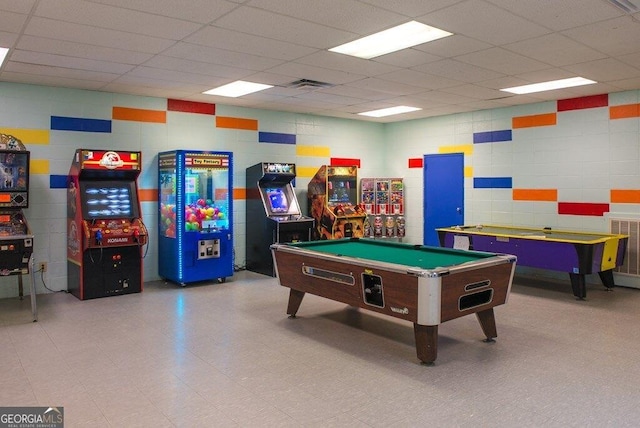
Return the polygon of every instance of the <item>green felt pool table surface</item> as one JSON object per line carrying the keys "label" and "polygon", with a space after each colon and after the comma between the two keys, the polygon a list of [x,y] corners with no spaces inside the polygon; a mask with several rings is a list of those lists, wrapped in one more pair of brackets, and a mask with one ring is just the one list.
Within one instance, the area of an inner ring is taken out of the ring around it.
{"label": "green felt pool table surface", "polygon": [[316,241],[296,243],[291,245],[303,249],[329,254],[364,259],[375,261],[415,267],[428,270],[440,267],[446,267],[476,261],[494,256],[494,254],[469,251],[456,250],[447,248],[418,246],[405,243],[388,242],[365,239],[341,239],[343,240]]}

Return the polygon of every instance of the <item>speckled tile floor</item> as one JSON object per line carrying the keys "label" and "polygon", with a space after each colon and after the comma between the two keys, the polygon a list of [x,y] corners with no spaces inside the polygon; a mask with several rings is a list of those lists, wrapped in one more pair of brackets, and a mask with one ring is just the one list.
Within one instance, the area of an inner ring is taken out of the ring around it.
{"label": "speckled tile floor", "polygon": [[66,427],[480,427],[636,427],[640,425],[640,290],[618,287],[611,293],[596,285],[588,285],[588,301],[575,301],[568,283],[516,277],[508,304],[495,308],[498,336],[496,343],[484,343],[480,327],[474,315],[441,324],[437,365],[424,367],[416,359],[412,324],[309,295],[305,297],[296,319],[288,319],[285,313],[289,289],[277,285],[276,279],[242,271],[223,284],[201,284],[184,287],[162,282],[146,283],[144,293],[83,301],[64,293],[38,296],[39,322],[31,323],[29,299],[0,299],[0,406],[64,406]]}

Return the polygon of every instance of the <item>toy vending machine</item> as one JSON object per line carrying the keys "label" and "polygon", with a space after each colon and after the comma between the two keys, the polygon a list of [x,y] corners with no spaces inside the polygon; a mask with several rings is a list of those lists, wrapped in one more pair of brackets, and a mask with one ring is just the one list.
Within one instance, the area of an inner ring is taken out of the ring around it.
{"label": "toy vending machine", "polygon": [[18,275],[19,297],[23,298],[23,286],[22,275],[31,273],[31,285],[30,289],[33,320],[37,321],[37,316],[35,296],[35,282],[33,268],[33,237],[22,209],[28,208],[30,154],[20,140],[10,135],[0,134],[0,276]]}
{"label": "toy vending machine", "polygon": [[303,216],[292,184],[296,176],[296,168],[294,163],[277,163],[263,162],[252,166],[246,169],[246,186],[247,190],[246,211],[246,247],[247,269],[256,272],[267,275],[276,276],[270,246],[275,243],[311,241],[314,222],[312,218]]}
{"label": "toy vending machine", "polygon": [[365,236],[377,238],[403,238],[405,234],[404,203],[404,190],[402,178],[363,178],[361,181],[361,201],[367,216],[365,223]]}
{"label": "toy vending machine", "polygon": [[357,184],[357,166],[325,166],[320,168],[308,185],[308,200],[309,212],[315,220],[315,239],[338,239],[348,237],[364,237],[364,221],[367,216],[359,202]]}
{"label": "toy vending machine", "polygon": [[141,171],[141,152],[82,149],[78,149],[75,153],[68,176],[67,230],[68,290],[81,300],[141,292],[143,288],[143,248],[148,242],[148,232],[143,222],[138,194],[137,179]]}
{"label": "toy vending machine", "polygon": [[222,283],[234,273],[233,218],[233,197],[232,152],[222,152],[177,150],[159,154],[159,273],[161,277],[183,285],[193,282],[215,279]]}

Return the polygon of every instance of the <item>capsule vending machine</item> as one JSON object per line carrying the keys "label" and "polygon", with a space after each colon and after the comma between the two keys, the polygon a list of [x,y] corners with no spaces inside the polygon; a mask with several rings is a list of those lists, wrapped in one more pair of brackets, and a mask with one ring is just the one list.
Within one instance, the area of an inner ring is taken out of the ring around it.
{"label": "capsule vending machine", "polygon": [[176,150],[159,154],[158,164],[159,172],[159,271],[161,277],[182,285],[193,282],[215,279],[219,282],[223,282],[234,273],[233,221],[232,152],[221,152]]}
{"label": "capsule vending machine", "polygon": [[67,241],[68,291],[81,300],[141,292],[143,288],[143,257],[148,239],[147,229],[143,222],[138,194],[137,179],[141,171],[141,152],[83,149],[77,149],[74,155],[68,177],[67,208]]}

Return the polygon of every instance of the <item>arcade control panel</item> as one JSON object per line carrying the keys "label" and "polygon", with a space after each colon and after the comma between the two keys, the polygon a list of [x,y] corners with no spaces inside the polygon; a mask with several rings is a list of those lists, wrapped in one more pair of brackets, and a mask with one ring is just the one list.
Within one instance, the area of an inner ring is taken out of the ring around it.
{"label": "arcade control panel", "polygon": [[143,223],[138,219],[128,220],[130,219],[111,219],[107,220],[99,220],[90,222],[84,221],[85,232],[85,236],[88,241],[87,248],[93,248],[118,246],[145,245],[147,242],[147,230]]}

